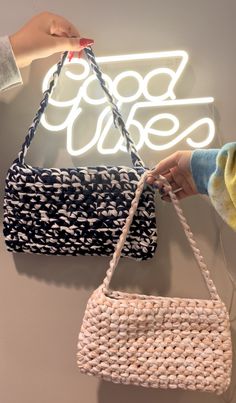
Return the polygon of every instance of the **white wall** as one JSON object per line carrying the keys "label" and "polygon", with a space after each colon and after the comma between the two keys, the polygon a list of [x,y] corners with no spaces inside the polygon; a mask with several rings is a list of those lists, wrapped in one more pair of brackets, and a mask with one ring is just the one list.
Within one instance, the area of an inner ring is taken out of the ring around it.
{"label": "white wall", "polygon": [[[13,255],[7,252],[1,236],[0,305],[0,403],[63,403],[67,402],[100,403],[137,402],[192,403],[201,401],[205,403],[236,402],[235,380],[223,398],[212,395],[178,391],[160,391],[112,384],[81,375],[76,367],[76,349],[77,337],[87,299],[92,291],[102,280],[109,260],[105,258],[79,257],[52,257],[28,255]],[[236,2],[232,0],[172,0],[122,1],[106,0],[82,2],[72,0],[60,1],[0,0],[0,35],[14,32],[33,14],[46,10],[63,15],[79,27],[82,35],[94,38],[96,42],[94,49],[99,55],[182,49],[190,53],[190,62],[183,79],[177,89],[179,97],[213,96],[215,100],[215,117],[218,137],[211,146],[218,147],[221,143],[235,141],[235,122],[236,58],[235,53],[236,19]],[[163,295],[201,297],[208,296],[171,206],[157,201],[157,212],[159,231],[159,247],[153,261],[138,265],[131,261],[122,260],[115,287],[134,289]],[[184,209],[204,255],[210,268],[220,294],[229,308],[232,320],[232,334],[235,341],[235,293],[226,271],[229,270],[236,280],[235,261],[235,235],[218,217],[206,199],[197,197],[182,203]],[[41,97],[41,82],[48,68],[58,59],[54,56],[47,60],[35,62],[30,68],[22,72],[25,85],[1,95],[0,104],[1,139],[1,192],[3,196],[4,179],[8,168],[18,151]],[[55,136],[40,129],[32,147],[31,162],[36,165],[44,163],[62,165],[67,158],[65,150],[65,136],[61,134],[55,144]],[[167,154],[144,150],[143,157],[150,166]],[[89,161],[101,161],[94,150],[80,160],[72,159],[71,163],[85,164]],[[183,141],[176,148],[187,148]],[[225,259],[221,245],[221,238],[225,253]]]}

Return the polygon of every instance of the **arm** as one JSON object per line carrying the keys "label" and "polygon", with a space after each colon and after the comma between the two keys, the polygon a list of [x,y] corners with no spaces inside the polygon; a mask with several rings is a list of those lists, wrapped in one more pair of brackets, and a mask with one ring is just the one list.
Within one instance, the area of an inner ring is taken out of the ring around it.
{"label": "arm", "polygon": [[0,38],[0,91],[10,87],[12,87],[16,85],[22,84],[22,80],[20,72],[15,59],[14,55],[9,38],[7,37],[8,36]]}
{"label": "arm", "polygon": [[34,60],[47,57],[55,53],[64,51],[79,52],[86,47],[91,45],[95,42],[91,39],[81,38],[78,30],[68,21],[63,17],[47,12],[45,12],[35,16],[29,21],[17,32],[11,36],[2,38],[0,42],[0,90],[5,89],[13,85],[23,83],[18,69],[27,66]]}
{"label": "arm", "polygon": [[193,179],[197,189],[197,193],[208,195],[208,186],[209,180],[216,168],[216,161],[219,149],[200,149],[192,152],[190,159],[190,167]]}
{"label": "arm", "polygon": [[[185,151],[180,151],[175,153],[163,160],[157,165],[148,179],[148,183],[160,186],[160,181],[156,180],[155,175],[161,174],[165,176],[172,186],[173,190],[177,191],[176,196],[180,199],[197,194],[207,194],[216,210],[232,229],[236,230],[236,143],[229,143],[220,149]],[[162,200],[170,201],[168,195],[162,194]]]}
{"label": "arm", "polygon": [[230,143],[223,146],[220,150],[217,155],[216,162],[216,166],[214,171],[209,178],[208,185],[208,193],[212,203],[218,212],[227,223],[232,228],[236,231],[236,143]]}

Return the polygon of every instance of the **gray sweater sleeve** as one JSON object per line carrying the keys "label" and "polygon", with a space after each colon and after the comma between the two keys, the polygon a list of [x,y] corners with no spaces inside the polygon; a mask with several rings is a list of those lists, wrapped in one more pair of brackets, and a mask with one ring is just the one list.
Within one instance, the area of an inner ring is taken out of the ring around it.
{"label": "gray sweater sleeve", "polygon": [[0,91],[4,90],[10,87],[12,87],[16,85],[22,84],[22,78],[14,56],[14,55],[9,38],[6,36],[0,38]]}

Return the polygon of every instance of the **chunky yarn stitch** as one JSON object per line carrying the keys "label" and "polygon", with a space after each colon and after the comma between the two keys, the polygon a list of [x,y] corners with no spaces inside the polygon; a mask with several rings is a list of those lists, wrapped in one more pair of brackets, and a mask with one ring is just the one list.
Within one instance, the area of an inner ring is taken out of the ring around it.
{"label": "chunky yarn stitch", "polygon": [[170,196],[207,286],[210,294],[211,299],[207,300],[140,295],[110,290],[110,283],[118,262],[143,189],[147,172],[140,180],[125,224],[102,285],[94,291],[88,302],[79,335],[77,361],[80,371],[85,374],[97,376],[116,383],[131,384],[147,387],[193,390],[222,393],[229,387],[232,365],[232,348],[229,318],[227,310],[217,293],[216,289],[206,265],[201,255],[175,195],[172,191],[168,183],[164,182]]}
{"label": "chunky yarn stitch", "polygon": [[[65,52],[58,64],[55,72],[30,128],[17,158],[9,169],[6,179],[4,206],[4,234],[7,247],[9,251],[35,253],[53,255],[89,255],[110,256],[114,251],[114,246],[118,241],[123,226],[127,217],[139,178],[146,169],[127,130],[112,96],[109,92],[95,59],[93,51],[90,47],[86,52],[92,70],[97,77],[105,93],[113,115],[115,125],[119,130],[124,139],[133,164],[133,168],[122,166],[109,166],[62,168],[43,168],[33,167],[25,163],[25,157],[35,134],[42,115],[46,109],[50,95],[57,81],[67,55]],[[157,244],[157,235],[154,198],[154,193],[151,187],[147,186],[142,196],[126,243],[122,254],[139,260],[144,260],[153,257]]]}

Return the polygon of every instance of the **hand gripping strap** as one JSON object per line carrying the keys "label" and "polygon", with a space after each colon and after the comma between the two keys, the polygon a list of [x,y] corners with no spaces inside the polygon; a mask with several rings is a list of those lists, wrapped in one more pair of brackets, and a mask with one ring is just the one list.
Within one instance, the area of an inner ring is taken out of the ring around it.
{"label": "hand gripping strap", "polygon": [[[102,72],[96,62],[94,53],[90,47],[85,49],[86,54],[90,63],[92,69],[100,83],[101,86],[105,94],[112,111],[114,124],[118,129],[126,141],[127,151],[130,153],[133,165],[136,168],[141,168],[144,173],[146,168],[137,151],[133,141],[130,136],[130,135],[125,126],[125,124],[117,107],[115,103],[114,99],[110,93],[102,76]],[[49,87],[44,93],[44,97],[40,103],[40,106],[32,123],[28,130],[27,135],[23,144],[21,150],[18,155],[18,160],[20,163],[24,163],[24,160],[39,123],[42,116],[47,106],[49,98],[51,94],[54,87],[55,87],[62,68],[69,52],[64,52],[61,59],[58,63],[52,79],[50,82]]]}
{"label": "hand gripping strap", "polygon": [[[212,300],[220,300],[215,286],[212,279],[210,278],[210,274],[206,264],[197,246],[196,242],[193,237],[193,235],[184,215],[179,202],[176,196],[172,191],[171,185],[169,183],[166,178],[160,175],[158,178],[164,185],[165,189],[168,193],[171,199],[179,219],[191,248],[196,259],[198,265],[205,281],[210,294]],[[135,213],[137,209],[140,197],[142,193],[147,176],[150,175],[150,171],[146,171],[142,176],[138,183],[134,198],[131,204],[130,210],[118,242],[115,248],[115,250],[105,277],[103,284],[103,290],[104,294],[109,295],[110,291],[109,286],[114,273],[120,258],[122,250],[132,222]]]}

